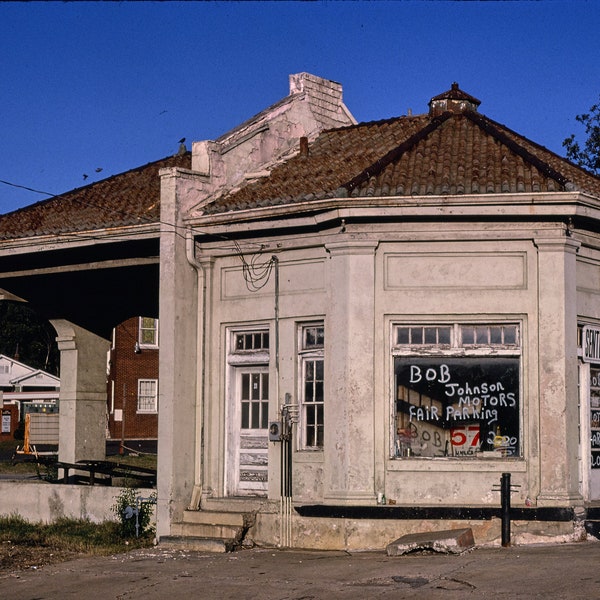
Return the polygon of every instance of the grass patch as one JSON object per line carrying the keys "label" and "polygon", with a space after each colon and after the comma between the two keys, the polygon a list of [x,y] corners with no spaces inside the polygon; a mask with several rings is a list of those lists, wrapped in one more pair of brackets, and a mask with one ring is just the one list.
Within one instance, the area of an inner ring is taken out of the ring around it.
{"label": "grass patch", "polygon": [[156,469],[157,465],[157,454],[130,454],[128,455],[113,455],[106,458],[107,461],[123,464],[136,467]]}
{"label": "grass patch", "polygon": [[52,561],[51,556],[66,558],[76,555],[109,555],[152,546],[154,542],[154,535],[150,533],[136,537],[122,538],[120,524],[116,522],[93,523],[87,520],[79,520],[63,518],[51,523],[32,523],[19,516],[0,516],[0,550],[9,551],[12,557],[27,555],[27,562],[36,562],[42,564]]}
{"label": "grass patch", "polygon": [[[12,440],[10,441],[0,441],[0,474],[29,474],[34,475],[38,474],[38,468],[33,455],[19,455],[13,460],[12,458],[17,446],[23,443]],[[132,453],[121,455],[113,455],[106,457],[106,461],[142,468],[156,469],[157,465],[157,454],[136,453]],[[42,474],[44,474],[44,469],[41,470]]]}

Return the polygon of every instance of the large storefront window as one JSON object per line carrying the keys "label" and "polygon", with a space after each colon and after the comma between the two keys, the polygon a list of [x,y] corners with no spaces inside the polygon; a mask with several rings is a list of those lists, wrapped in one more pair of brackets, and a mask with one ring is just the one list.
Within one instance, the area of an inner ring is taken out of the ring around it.
{"label": "large storefront window", "polygon": [[394,373],[395,377],[394,422],[395,429],[392,456],[399,458],[426,457],[460,457],[497,458],[518,457],[521,453],[520,430],[520,350],[519,329],[516,324],[485,324],[469,325],[456,324],[439,326],[395,326],[394,331]]}

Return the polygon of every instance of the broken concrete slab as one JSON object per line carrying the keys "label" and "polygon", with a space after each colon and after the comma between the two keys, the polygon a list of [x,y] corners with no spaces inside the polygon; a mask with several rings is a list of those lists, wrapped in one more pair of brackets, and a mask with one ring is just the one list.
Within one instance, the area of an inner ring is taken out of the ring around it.
{"label": "broken concrete slab", "polygon": [[463,528],[461,529],[434,531],[404,535],[387,546],[386,551],[388,556],[399,556],[411,552],[422,550],[429,550],[442,553],[450,553],[459,554],[473,547],[474,545],[474,538],[471,528]]}

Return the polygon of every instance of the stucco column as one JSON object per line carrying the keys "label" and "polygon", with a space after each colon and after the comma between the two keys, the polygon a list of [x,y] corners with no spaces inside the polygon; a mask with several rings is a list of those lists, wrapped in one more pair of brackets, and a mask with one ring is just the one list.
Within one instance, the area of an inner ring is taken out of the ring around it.
{"label": "stucco column", "polygon": [[198,311],[197,272],[187,259],[185,230],[183,220],[181,194],[185,193],[188,179],[176,169],[161,170],[161,211],[159,337],[160,342],[159,387],[157,537],[170,535],[172,524],[180,521],[184,511],[191,501],[195,480],[196,448],[196,394],[199,369],[197,361],[197,335]]}
{"label": "stucco column", "polygon": [[347,240],[328,244],[326,248],[330,254],[329,269],[329,300],[325,326],[325,427],[324,450],[324,501],[358,503],[374,500],[374,486],[374,299],[375,281],[375,256],[376,242]]}
{"label": "stucco column", "polygon": [[106,408],[107,388],[106,363],[110,342],[65,320],[52,320],[51,322],[57,332],[57,342],[60,353],[60,368],[61,376],[59,400],[60,404],[59,435],[59,461],[73,463],[82,460],[103,460],[106,455]]}
{"label": "stucco column", "polygon": [[539,505],[560,506],[577,504],[582,501],[579,489],[578,447],[579,443],[578,423],[577,344],[576,257],[579,243],[567,237],[551,239],[535,239],[538,252],[538,291],[539,313],[538,345],[539,349],[540,489],[537,501]]}

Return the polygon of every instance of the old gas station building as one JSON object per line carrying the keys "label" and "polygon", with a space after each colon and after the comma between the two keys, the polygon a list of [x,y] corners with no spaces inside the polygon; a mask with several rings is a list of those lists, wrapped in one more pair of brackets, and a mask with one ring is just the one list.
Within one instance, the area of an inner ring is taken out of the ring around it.
{"label": "old gas station building", "polygon": [[290,95],[215,141],[198,142],[187,152],[0,217],[0,289],[30,302],[56,325],[61,353],[61,458],[72,461],[103,453],[105,417],[105,357],[111,328],[131,315],[160,318],[158,534],[162,539],[201,538],[241,516],[247,538],[258,544],[321,548],[379,548],[403,533],[467,523],[481,542],[497,538],[498,483],[503,472],[511,474],[520,532],[525,535],[572,535],[600,497],[600,219],[600,179],[478,112],[481,102],[455,85],[430,100],[427,113],[357,124],[343,103],[341,85],[307,74],[290,76]]}

